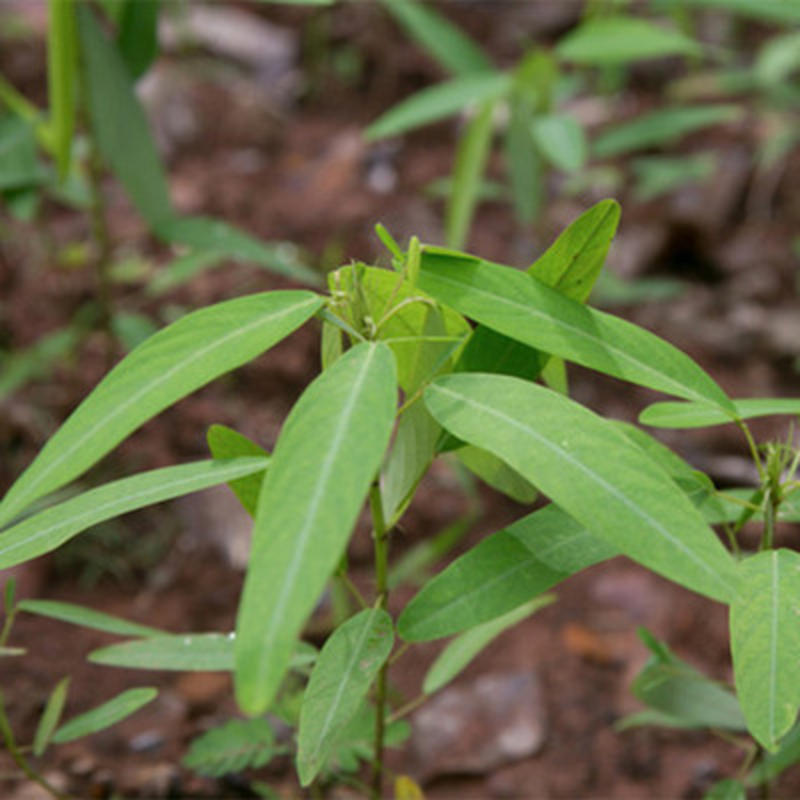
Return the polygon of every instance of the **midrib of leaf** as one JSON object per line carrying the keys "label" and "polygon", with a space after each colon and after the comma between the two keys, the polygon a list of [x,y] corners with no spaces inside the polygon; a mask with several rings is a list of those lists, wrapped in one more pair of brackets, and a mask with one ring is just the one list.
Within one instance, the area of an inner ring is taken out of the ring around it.
{"label": "midrib of leaf", "polygon": [[[437,620],[444,614],[455,613],[454,609],[466,608],[471,611],[475,611],[475,604],[470,593],[466,593],[449,602],[433,613],[424,617],[424,623],[427,628],[433,620]],[[523,571],[530,566],[529,562],[523,561],[512,566],[488,581],[483,582],[479,585],[481,593],[491,589],[499,583],[516,574]],[[543,564],[548,569],[556,573],[561,571]],[[538,560],[532,552],[531,560]],[[412,630],[421,623],[411,626]]]}
{"label": "midrib of leaf", "polygon": [[328,483],[331,477],[331,472],[343,438],[353,412],[354,406],[366,377],[369,366],[377,351],[373,349],[365,360],[361,371],[348,396],[340,424],[337,428],[330,448],[320,471],[320,477],[315,486],[313,494],[309,501],[303,526],[296,539],[297,544],[294,550],[294,556],[287,569],[280,594],[270,617],[271,626],[263,635],[258,657],[258,674],[264,673],[264,663],[270,648],[264,645],[271,640],[274,634],[275,621],[282,622],[285,607],[296,581],[300,566],[303,562],[309,537]]}
{"label": "midrib of leaf", "polygon": [[300,307],[310,303],[308,299],[273,314],[266,318],[262,317],[243,327],[232,331],[197,351],[178,364],[169,369],[154,380],[144,385],[95,425],[89,428],[57,457],[50,461],[28,485],[27,496],[31,495],[37,486],[55,469],[59,466],[86,442],[90,438],[107,427],[145,395],[155,390],[176,374],[186,369],[198,360],[224,345],[231,340],[246,335],[263,324],[271,323],[295,311]]}
{"label": "midrib of leaf", "polygon": [[339,705],[347,679],[352,672],[355,664],[358,660],[360,649],[364,641],[368,636],[370,632],[373,619],[375,615],[376,609],[372,608],[369,622],[365,625],[344,671],[340,677],[334,697],[334,701],[330,705],[319,734],[316,739],[317,743],[308,760],[317,759],[320,745],[324,740],[334,715],[334,712]]}
{"label": "midrib of leaf", "polygon": [[719,575],[687,548],[685,544],[675,537],[657,520],[596,473],[577,460],[555,443],[514,419],[490,406],[484,405],[465,395],[454,392],[438,385],[437,390],[449,395],[512,426],[555,453],[584,473],[587,477],[617,499],[635,515],[646,521],[652,528],[675,546],[713,578],[713,580],[727,589],[731,598],[736,595],[735,589],[722,579]]}
{"label": "midrib of leaf", "polygon": [[[655,376],[660,384],[666,383],[680,389],[676,394],[680,397],[686,397],[687,389],[691,396],[705,405],[712,401],[707,397],[673,378],[651,367],[645,362],[640,361],[616,346],[602,339],[593,336],[559,318],[545,314],[530,306],[507,298],[474,285],[470,285],[470,292],[477,295],[482,295],[489,299],[495,304],[503,304],[515,310],[520,310],[533,317],[538,318],[572,333],[612,353],[620,359],[637,367],[647,373]],[[465,284],[437,273],[431,273],[435,280],[446,282],[459,289],[463,289]],[[574,360],[567,356],[562,356],[568,360]],[[717,401],[717,407],[723,408]]]}
{"label": "midrib of leaf", "polygon": [[[91,518],[109,508],[117,507],[121,501],[119,497],[94,507],[76,516],[72,516],[40,530],[22,541],[5,548],[0,546],[0,556],[4,556],[18,548],[28,546],[32,543],[62,528],[69,527],[87,518]],[[176,480],[169,480],[144,490],[124,496],[124,502],[136,501],[153,495],[157,495],[166,490],[174,489],[186,484],[196,482],[201,476],[194,475]],[[219,469],[216,473],[220,479],[220,483],[226,482],[227,478],[239,476],[243,466],[239,465]],[[14,528],[10,528],[0,536],[0,545],[3,540],[3,536]],[[98,487],[97,492],[106,487]],[[264,458],[265,466],[268,460]]]}
{"label": "midrib of leaf", "polygon": [[769,722],[770,738],[775,741],[775,717],[777,673],[778,621],[779,590],[778,571],[778,554],[774,550],[771,555],[772,567],[772,614],[770,624],[770,651]]}

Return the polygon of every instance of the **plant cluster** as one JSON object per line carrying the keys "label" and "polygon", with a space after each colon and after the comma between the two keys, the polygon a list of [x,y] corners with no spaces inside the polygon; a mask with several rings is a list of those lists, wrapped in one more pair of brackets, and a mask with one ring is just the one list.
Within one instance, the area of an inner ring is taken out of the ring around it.
{"label": "plant cluster", "polygon": [[[626,722],[712,728],[726,735],[749,734],[767,755],[746,761],[733,785],[742,798],[746,783],[766,780],[796,759],[800,642],[797,623],[799,555],[774,543],[778,521],[800,519],[797,470],[800,456],[790,442],[757,449],[745,420],[754,416],[800,413],[800,401],[788,399],[733,400],[688,356],[641,327],[585,305],[620,217],[617,203],[605,200],[580,216],[526,272],[413,240],[405,252],[380,228],[393,256],[393,271],[355,263],[330,274],[330,294],[288,289],[245,296],[193,312],[150,337],[120,362],[70,416],[0,503],[0,568],[50,552],[88,527],[116,515],[225,482],[253,516],[253,541],[234,632],[169,633],[60,603],[7,598],[4,656],[19,656],[6,642],[17,612],[39,613],[129,637],[89,655],[94,663],[148,669],[231,670],[239,708],[250,718],[211,732],[192,748],[186,763],[215,774],[261,763],[288,749],[294,756],[301,785],[354,769],[360,756],[373,764],[372,796],[382,795],[384,745],[403,736],[402,716],[450,681],[495,635],[552,600],[545,592],[570,575],[619,554],[729,608],[735,694],[676,658],[665,645],[645,637],[654,657],[634,688],[652,710]],[[75,479],[149,418],[207,382],[257,356],[315,316],[322,326],[323,371],[305,390],[288,416],[271,455],[233,430],[214,425],[208,436],[212,459],[139,473],[36,511],[41,499]],[[539,492],[548,502],[480,542],[423,585],[396,617],[389,613],[390,551],[395,529],[434,458],[448,452],[510,495]],[[732,423],[742,428],[761,478],[755,488],[718,491],[710,480],[640,428],[601,417],[567,397],[566,361],[680,398],[646,407],[639,421],[649,426],[686,427]],[[139,686],[58,727],[67,684],[61,682],[47,706],[34,751],[102,729],[154,699],[157,689]],[[395,708],[388,691],[390,668],[414,643],[455,636],[428,671],[420,697]],[[358,610],[338,624],[319,652],[301,639],[304,626],[329,581],[339,581],[351,590]],[[372,520],[375,589],[365,598],[348,579],[347,544],[365,502]],[[761,520],[764,534],[755,553],[742,548],[738,534],[746,520]],[[297,729],[292,742],[276,742],[268,711]],[[31,769],[5,724],[6,745]],[[710,525],[719,525],[729,546],[723,544]]]}

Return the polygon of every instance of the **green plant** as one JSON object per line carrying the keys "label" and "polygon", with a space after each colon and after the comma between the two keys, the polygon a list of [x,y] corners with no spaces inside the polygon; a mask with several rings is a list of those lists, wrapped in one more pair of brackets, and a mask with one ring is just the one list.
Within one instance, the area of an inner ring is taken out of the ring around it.
{"label": "green plant", "polygon": [[[580,216],[526,272],[411,240],[404,252],[381,227],[378,232],[392,253],[393,271],[355,263],[332,272],[328,297],[311,291],[278,291],[242,297],[191,313],[146,340],[114,368],[56,433],[0,503],[0,569],[42,555],[101,520],[212,485],[227,482],[254,519],[253,543],[234,633],[165,633],[69,605],[39,601],[8,602],[5,638],[17,611],[44,614],[133,638],[90,654],[92,662],[133,668],[233,671],[237,702],[244,713],[260,721],[269,710],[298,731],[292,747],[301,784],[347,775],[362,757],[372,764],[371,795],[379,798],[384,778],[383,748],[405,732],[394,724],[446,683],[499,632],[551,601],[544,593],[571,574],[619,553],[701,595],[729,605],[736,696],[706,684],[651,642],[661,661],[676,667],[675,692],[701,691],[693,712],[717,705],[769,752],[755,767],[765,773],[784,763],[800,701],[800,642],[796,620],[800,555],[785,548],[774,549],[777,524],[798,517],[798,453],[788,443],[758,451],[745,420],[753,416],[800,413],[800,400],[732,400],[693,360],[647,330],[585,305],[617,226],[619,207],[607,199]],[[146,472],[106,484],[20,519],[32,504],[76,478],[149,418],[208,381],[256,357],[314,316],[322,323],[323,370],[291,409],[271,456],[233,430],[216,425],[208,437],[213,459]],[[540,493],[550,501],[481,541],[424,584],[396,618],[388,611],[392,535],[435,456],[449,454],[511,495]],[[651,406],[642,413],[643,424],[679,427],[730,422],[741,427],[762,479],[755,489],[717,491],[711,480],[639,428],[603,418],[568,398],[565,360],[681,399]],[[193,749],[189,764],[213,771],[263,762],[274,742],[266,724],[234,723]],[[456,635],[431,668],[420,696],[396,706],[389,693],[390,666],[414,643]],[[357,610],[337,625],[319,652],[302,641],[303,628],[321,593],[331,580],[348,587]],[[370,512],[374,552],[374,592],[366,599],[349,578],[345,550],[363,505]],[[763,519],[763,538],[758,553],[744,551],[737,534],[746,519]],[[98,712],[55,730],[55,740],[96,727]],[[152,696],[146,688],[112,705],[113,717]],[[683,706],[660,704],[643,695],[664,716],[680,717]],[[720,524],[729,546],[724,546],[710,525]],[[205,762],[208,751],[229,755]],[[397,636],[405,642],[392,656]]]}

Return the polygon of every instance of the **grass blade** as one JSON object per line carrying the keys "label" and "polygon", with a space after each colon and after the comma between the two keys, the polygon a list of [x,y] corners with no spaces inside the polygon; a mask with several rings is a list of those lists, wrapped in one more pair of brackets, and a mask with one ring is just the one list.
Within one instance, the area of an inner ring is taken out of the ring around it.
{"label": "grass blade", "polygon": [[59,681],[49,697],[39,721],[34,737],[33,746],[33,753],[36,758],[41,757],[45,751],[59,722],[67,697],[70,679],[66,677]]}
{"label": "grass blade", "polygon": [[111,700],[91,710],[72,719],[60,727],[51,738],[54,743],[65,743],[104,730],[131,715],[157,697],[158,689],[150,687],[141,687],[126,690]]}
{"label": "grass blade", "polygon": [[57,601],[29,599],[20,601],[18,608],[26,612],[48,617],[84,627],[125,636],[153,636],[163,634],[161,630],[136,623],[75,604]]}

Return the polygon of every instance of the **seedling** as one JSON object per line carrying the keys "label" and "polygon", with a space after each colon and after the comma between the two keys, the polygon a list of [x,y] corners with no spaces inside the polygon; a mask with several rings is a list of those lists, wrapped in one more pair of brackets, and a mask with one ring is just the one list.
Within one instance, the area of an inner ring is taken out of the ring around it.
{"label": "seedling", "polygon": [[[691,723],[720,725],[720,715],[785,761],[800,702],[800,636],[796,622],[800,555],[773,545],[777,522],[798,519],[798,457],[790,442],[759,451],[746,424],[749,417],[800,412],[800,400],[733,399],[689,357],[647,330],[585,305],[617,226],[620,208],[609,199],[588,210],[525,272],[455,251],[412,243],[405,252],[382,230],[393,254],[394,271],[354,263],[331,274],[329,296],[306,290],[275,291],[233,299],[189,314],[146,340],[115,367],[66,421],[0,502],[0,569],[43,555],[99,521],[213,485],[227,482],[253,518],[253,543],[234,632],[166,633],[65,604],[8,600],[8,619],[21,610],[134,637],[90,654],[95,663],[138,668],[233,671],[238,707],[255,721],[218,730],[213,737],[230,737],[231,751],[253,757],[208,763],[207,772],[263,763],[274,743],[264,715],[270,711],[298,729],[294,759],[302,786],[351,772],[361,757],[372,763],[371,795],[382,795],[385,743],[403,735],[402,717],[449,681],[496,635],[551,600],[544,593],[568,576],[620,553],[696,593],[729,606],[736,695],[706,682],[648,639],[661,664],[674,667],[666,692],[639,694],[665,717],[686,721],[677,698],[692,690]],[[261,354],[315,316],[322,323],[323,367],[289,413],[271,456],[233,430],[215,426],[208,437],[213,459],[149,471],[106,484],[25,517],[32,503],[74,480],[148,419],[207,382]],[[397,616],[390,613],[390,553],[396,528],[433,459],[446,452],[511,496],[541,494],[541,505],[482,541],[426,582]],[[712,482],[641,429],[604,418],[568,398],[565,361],[680,398],[648,407],[641,416],[645,424],[677,427],[731,423],[741,427],[758,467],[762,484],[746,492],[716,490]],[[389,691],[390,665],[413,643],[456,635],[425,678],[421,695],[397,706]],[[350,586],[358,610],[335,627],[319,652],[302,641],[303,628],[331,580]],[[366,598],[348,580],[347,543],[365,504],[372,520],[375,590]],[[117,720],[154,696],[145,686],[58,728],[50,721],[55,742],[96,730],[100,720]],[[743,549],[737,535],[744,517],[764,521],[764,536],[758,553]],[[220,752],[217,738],[194,747],[188,763],[202,768],[203,753]],[[766,755],[755,769],[774,772],[777,756]],[[710,525],[723,525],[730,545],[727,549]]]}

